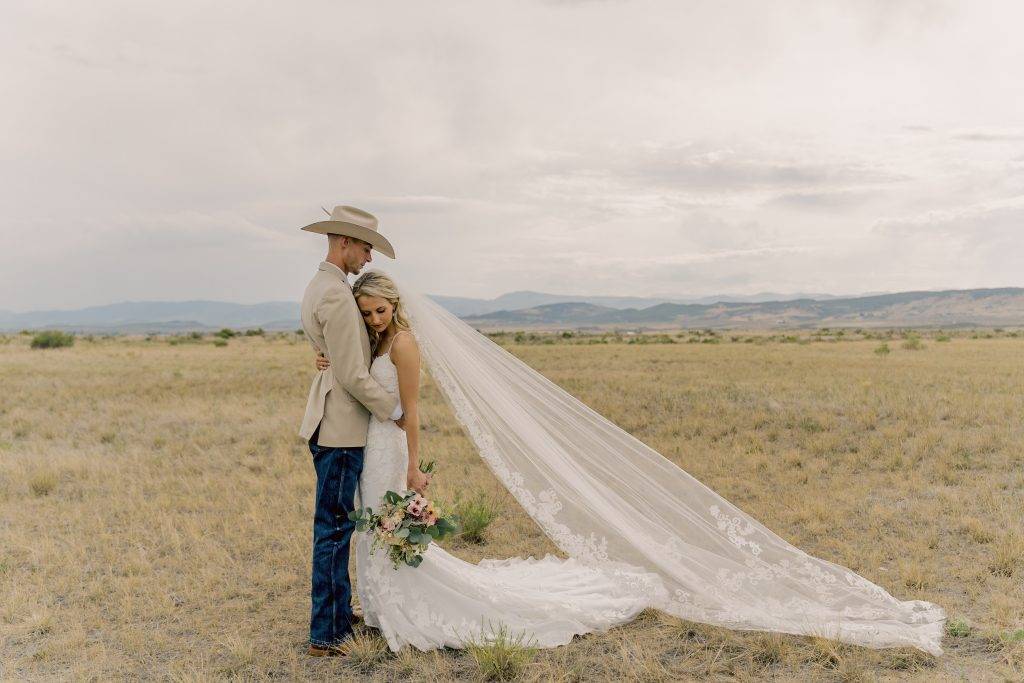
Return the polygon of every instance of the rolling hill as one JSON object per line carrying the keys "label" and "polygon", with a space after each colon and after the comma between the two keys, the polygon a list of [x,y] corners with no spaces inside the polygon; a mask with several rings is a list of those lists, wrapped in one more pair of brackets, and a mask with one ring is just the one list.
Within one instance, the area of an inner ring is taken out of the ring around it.
{"label": "rolling hill", "polygon": [[482,329],[521,327],[542,328],[612,328],[616,327],[643,328],[702,327],[719,328],[783,328],[829,326],[921,326],[1024,325],[1024,288],[986,289],[907,292],[848,298],[755,302],[721,302],[710,304],[662,303],[643,308],[618,309],[591,304],[550,304],[523,309],[499,311],[483,315],[465,317],[466,321]]}
{"label": "rolling hill", "polygon": [[[645,328],[652,329],[691,327],[760,329],[826,326],[1024,326],[1024,288],[983,289],[907,292],[854,297],[801,298],[790,300],[733,300],[705,303],[629,297],[585,297],[564,301],[562,296],[533,292],[515,292],[491,300],[432,297],[479,329]],[[49,328],[81,332],[116,333],[162,333],[216,330],[226,326],[237,329],[261,327],[268,330],[291,330],[299,327],[299,304],[295,302],[270,302],[250,305],[211,301],[187,301],[183,302],[128,302],[71,310],[57,310],[16,313],[0,310],[0,332]],[[507,308],[489,311],[489,307],[499,302],[510,304]]]}
{"label": "rolling hill", "polygon": [[87,332],[171,332],[216,329],[227,327],[237,328],[260,327],[267,329],[296,329],[299,323],[299,304],[295,302],[272,302],[248,305],[223,302],[198,300],[178,302],[128,302],[71,310],[53,310],[22,313],[0,313],[0,330],[40,329],[47,328]]}
{"label": "rolling hill", "polygon": [[751,295],[716,295],[694,298],[636,297],[626,296],[599,296],[552,294],[525,290],[507,293],[493,299],[485,299],[432,295],[433,299],[458,316],[479,316],[501,311],[509,311],[563,303],[586,303],[614,309],[645,308],[664,303],[687,304],[707,304],[721,302],[745,302],[786,301],[798,299],[812,299],[821,300],[843,298],[829,294],[783,294],[764,292]]}

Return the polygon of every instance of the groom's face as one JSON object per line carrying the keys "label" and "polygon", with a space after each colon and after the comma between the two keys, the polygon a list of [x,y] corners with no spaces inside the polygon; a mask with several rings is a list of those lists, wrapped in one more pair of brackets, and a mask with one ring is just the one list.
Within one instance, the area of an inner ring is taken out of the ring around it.
{"label": "groom's face", "polygon": [[345,262],[346,269],[349,274],[358,274],[366,264],[372,261],[372,248],[369,243],[353,238],[345,238],[343,245],[343,258]]}

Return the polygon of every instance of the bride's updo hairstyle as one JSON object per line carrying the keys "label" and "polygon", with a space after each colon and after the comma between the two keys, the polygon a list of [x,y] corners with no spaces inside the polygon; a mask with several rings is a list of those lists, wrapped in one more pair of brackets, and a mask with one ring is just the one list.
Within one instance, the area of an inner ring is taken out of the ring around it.
{"label": "bride's updo hairstyle", "polygon": [[[386,274],[380,271],[371,270],[364,273],[357,278],[353,286],[353,295],[357,298],[364,295],[385,299],[393,306],[393,322],[398,330],[410,330],[410,325],[400,298],[398,288],[392,279]],[[379,339],[378,333],[371,328],[367,328],[373,346],[376,350]]]}

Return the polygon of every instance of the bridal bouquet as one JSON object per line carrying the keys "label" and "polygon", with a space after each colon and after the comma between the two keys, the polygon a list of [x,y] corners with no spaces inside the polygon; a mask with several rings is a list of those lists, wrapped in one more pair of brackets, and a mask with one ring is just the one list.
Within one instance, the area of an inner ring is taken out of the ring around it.
{"label": "bridal bouquet", "polygon": [[[458,529],[453,517],[441,517],[431,501],[412,490],[397,492],[388,490],[385,494],[377,511],[369,507],[353,511],[348,516],[350,520],[356,522],[356,531],[370,531],[373,535],[371,552],[385,547],[395,569],[402,563],[415,568],[421,563],[424,552],[432,541],[441,539],[453,534]],[[421,465],[421,471],[431,472],[433,463],[429,463],[425,471]]]}

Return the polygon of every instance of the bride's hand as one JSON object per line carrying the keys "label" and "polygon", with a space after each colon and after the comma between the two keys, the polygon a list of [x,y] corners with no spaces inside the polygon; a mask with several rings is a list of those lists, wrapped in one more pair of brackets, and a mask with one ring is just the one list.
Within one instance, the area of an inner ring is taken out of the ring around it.
{"label": "bride's hand", "polygon": [[425,496],[425,492],[430,483],[431,476],[417,469],[414,471],[408,473],[407,484],[409,489],[411,489]]}
{"label": "bride's hand", "polygon": [[327,370],[330,366],[330,362],[323,353],[318,353],[316,357],[315,364],[318,370],[322,371]]}

